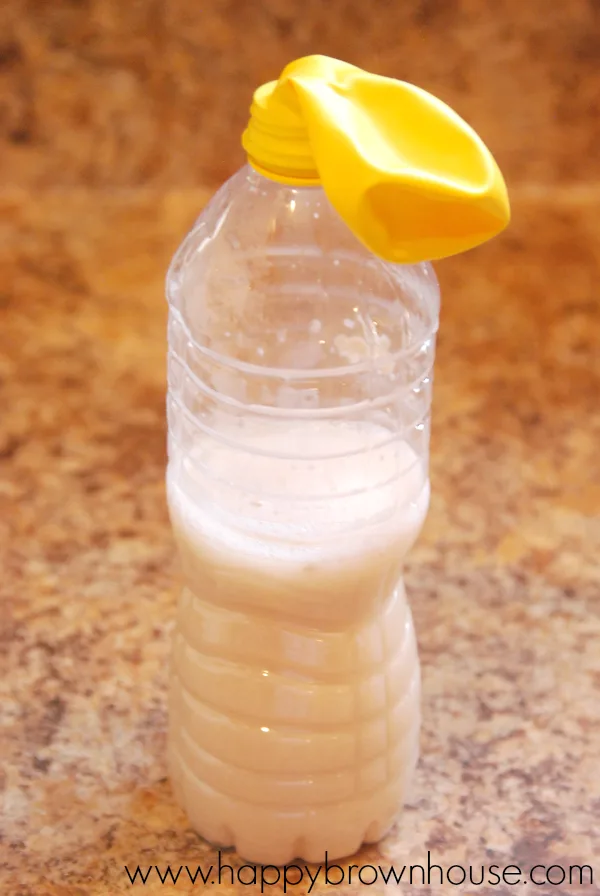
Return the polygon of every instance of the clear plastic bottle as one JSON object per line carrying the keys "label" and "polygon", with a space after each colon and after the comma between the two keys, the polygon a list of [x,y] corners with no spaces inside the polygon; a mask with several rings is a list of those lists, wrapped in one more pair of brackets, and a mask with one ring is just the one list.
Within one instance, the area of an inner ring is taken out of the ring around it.
{"label": "clear plastic bottle", "polygon": [[430,264],[393,265],[368,252],[334,210],[320,186],[286,186],[245,167],[222,187],[200,217],[175,256],[169,272],[168,501],[185,577],[173,645],[169,742],[170,770],[175,790],[197,832],[218,845],[233,846],[249,861],[280,864],[300,857],[312,861],[349,855],[365,841],[376,841],[390,828],[402,805],[417,761],[420,717],[419,666],[413,626],[402,578],[403,561],[421,529],[429,501],[428,456],[432,372],[439,307],[439,287]]}

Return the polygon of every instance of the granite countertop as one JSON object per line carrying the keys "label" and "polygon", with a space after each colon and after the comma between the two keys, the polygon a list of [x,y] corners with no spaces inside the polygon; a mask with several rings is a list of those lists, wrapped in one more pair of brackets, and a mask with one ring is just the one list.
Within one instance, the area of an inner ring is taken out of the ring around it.
{"label": "granite countertop", "polygon": [[[2,896],[77,896],[131,892],[124,867],[212,864],[216,854],[193,834],[174,802],[165,767],[165,704],[168,650],[177,589],[177,566],[165,507],[165,304],[161,288],[169,257],[206,198],[206,191],[134,190],[109,193],[72,189],[64,192],[2,193],[0,372],[3,407],[0,449],[0,550],[4,645],[9,673],[4,684]],[[595,193],[558,189],[514,191],[514,225],[491,245],[438,266],[444,297],[436,376],[431,463],[433,498],[427,525],[411,557],[407,577],[419,637],[424,677],[422,754],[414,797],[397,828],[378,846],[362,850],[358,864],[420,864],[430,854],[438,864],[593,864],[600,880],[600,609],[598,551],[600,543],[600,370],[598,366],[600,234]],[[176,887],[151,878],[143,892],[166,894],[203,889],[180,880]],[[553,893],[599,892],[564,886]],[[503,886],[473,892],[509,893]],[[311,892],[329,891],[321,881]]]}

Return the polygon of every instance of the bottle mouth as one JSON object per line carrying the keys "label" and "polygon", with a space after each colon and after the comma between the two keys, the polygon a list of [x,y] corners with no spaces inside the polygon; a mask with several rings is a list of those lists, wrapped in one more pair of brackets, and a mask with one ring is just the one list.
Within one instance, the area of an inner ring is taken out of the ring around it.
{"label": "bottle mouth", "polygon": [[274,116],[273,111],[267,112],[266,103],[270,101],[277,82],[273,81],[262,86],[255,92],[250,111],[250,119],[247,127],[242,136],[242,144],[247,154],[249,164],[260,174],[273,180],[291,185],[308,186],[320,184],[320,179],[315,163],[307,129],[300,118],[285,106],[278,107],[278,116]]}

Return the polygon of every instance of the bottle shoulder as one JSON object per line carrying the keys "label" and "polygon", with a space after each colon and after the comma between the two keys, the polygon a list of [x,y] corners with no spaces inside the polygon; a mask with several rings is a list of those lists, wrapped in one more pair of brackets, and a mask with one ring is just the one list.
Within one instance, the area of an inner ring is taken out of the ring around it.
{"label": "bottle shoulder", "polygon": [[245,166],[224,184],[207,205],[175,255],[167,279],[167,293],[172,311],[180,317],[193,342],[253,364],[301,368],[337,367],[366,360],[370,355],[393,354],[423,343],[436,330],[439,307],[439,287],[431,264],[399,265],[381,260],[364,247],[334,210],[321,187],[295,187],[271,181]]}
{"label": "bottle shoulder", "polygon": [[199,254],[203,255],[205,272],[213,263],[223,264],[226,258],[251,254],[255,258],[291,254],[320,258],[324,268],[333,263],[337,267],[351,260],[353,269],[362,266],[390,273],[392,283],[395,278],[427,281],[434,292],[439,288],[433,265],[428,262],[411,265],[393,264],[375,256],[358,240],[330,204],[322,188],[318,186],[296,187],[272,181],[245,165],[220,187],[202,211],[175,254],[168,276],[176,269],[181,272]]}

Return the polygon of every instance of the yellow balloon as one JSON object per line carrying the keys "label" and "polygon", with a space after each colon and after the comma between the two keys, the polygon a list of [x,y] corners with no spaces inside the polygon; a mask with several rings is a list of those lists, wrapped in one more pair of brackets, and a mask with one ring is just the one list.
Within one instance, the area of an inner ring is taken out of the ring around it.
{"label": "yellow balloon", "polygon": [[357,237],[376,255],[395,263],[412,263],[452,256],[489,240],[508,225],[511,212],[505,183],[495,160],[476,132],[451,108],[427,92],[408,83],[371,74],[349,64],[324,56],[307,56],[287,65],[278,81],[269,82],[256,90],[251,109],[251,119],[242,139],[250,164],[267,177],[297,186],[321,184],[332,205]]}

